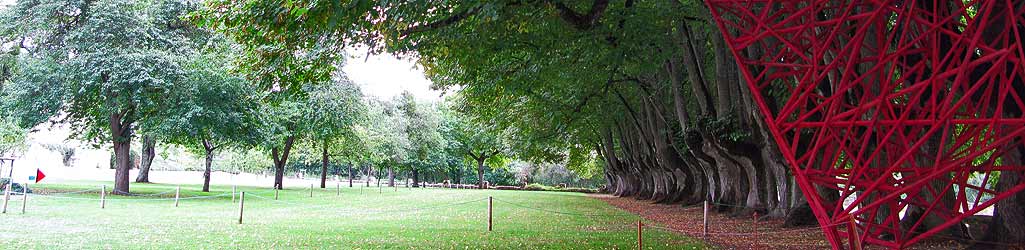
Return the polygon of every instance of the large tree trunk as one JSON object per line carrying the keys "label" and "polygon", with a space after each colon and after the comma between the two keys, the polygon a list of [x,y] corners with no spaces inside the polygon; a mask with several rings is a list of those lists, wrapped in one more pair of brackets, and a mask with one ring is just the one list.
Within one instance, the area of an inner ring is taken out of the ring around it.
{"label": "large tree trunk", "polygon": [[142,183],[146,183],[150,182],[148,176],[152,163],[155,157],[155,147],[156,141],[153,137],[149,135],[143,136],[143,140],[141,156],[141,163],[139,171],[135,182]]}
{"label": "large tree trunk", "polygon": [[283,184],[284,170],[292,147],[294,142],[295,136],[290,136],[285,139],[282,151],[277,147],[272,148],[272,155],[275,167],[275,176],[274,189],[283,189]]}
{"label": "large tree trunk", "polygon": [[323,143],[322,148],[322,160],[321,179],[320,188],[326,188],[327,169],[328,167],[329,160],[328,149],[328,145],[326,139]]}
{"label": "large tree trunk", "polygon": [[476,158],[477,164],[477,170],[478,184],[478,188],[483,189],[485,188],[484,171],[484,163],[486,159],[484,158],[478,158],[477,160]]}
{"label": "large tree trunk", "polygon": [[[938,204],[932,207],[929,214],[925,214],[927,207],[915,204],[908,204],[906,208],[905,215],[900,221],[901,229],[909,235],[906,237],[915,236],[943,224],[947,222],[947,218],[951,217],[955,212],[952,210],[957,208],[955,193],[952,187],[945,186],[954,177],[949,174],[945,174],[932,181],[926,186],[920,189],[917,194],[913,193],[908,194],[909,196],[918,197],[924,201],[930,203],[937,202]],[[921,145],[919,149],[923,156],[914,158],[918,166],[931,166],[935,153],[942,147],[941,138],[943,136],[937,133],[926,138],[926,142]],[[967,228],[962,224],[958,224],[942,230],[943,235],[959,239],[965,239],[969,238]],[[916,223],[918,223],[917,227],[912,230]]]}
{"label": "large tree trunk", "polygon": [[[702,186],[702,192],[699,197],[694,197],[700,199],[707,199],[717,197],[716,191],[719,190],[716,186],[718,178],[718,173],[712,166],[713,161],[711,157],[705,154],[700,150],[690,150],[693,148],[699,148],[700,143],[695,143],[683,142],[691,146],[685,151],[683,151],[684,155],[694,156],[692,162],[696,164],[695,168],[700,169],[702,178],[696,183]],[[676,60],[671,60],[666,63],[666,68],[671,80],[674,104],[674,108],[681,131],[685,135],[689,132],[688,127],[690,116],[686,108],[686,102],[683,96],[682,86],[684,81],[681,76],[682,72],[677,65]],[[688,158],[684,157],[685,161]]]}
{"label": "large tree trunk", "polygon": [[[972,246],[972,249],[1021,249],[1025,244],[1025,191],[1021,191],[995,203],[993,216],[987,228],[986,233],[979,242]],[[997,191],[1006,191],[1025,182],[1025,176],[1022,172],[1008,171],[1001,171],[996,188]],[[1021,166],[1025,159],[1025,148],[1018,146],[1010,151],[1003,156],[1007,165],[1012,166]],[[1019,246],[1016,248],[1011,246]]]}
{"label": "large tree trunk", "polygon": [[118,194],[129,194],[129,181],[130,183],[129,173],[131,165],[130,156],[130,151],[132,134],[130,121],[122,121],[124,119],[120,113],[115,113],[110,116],[110,128],[112,136],[112,140],[115,157],[115,183],[113,193]]}
{"label": "large tree trunk", "polygon": [[205,192],[209,192],[209,187],[210,183],[214,149],[210,145],[210,144],[204,141],[205,152],[206,150],[205,161],[205,167],[203,175],[204,179],[202,191]]}

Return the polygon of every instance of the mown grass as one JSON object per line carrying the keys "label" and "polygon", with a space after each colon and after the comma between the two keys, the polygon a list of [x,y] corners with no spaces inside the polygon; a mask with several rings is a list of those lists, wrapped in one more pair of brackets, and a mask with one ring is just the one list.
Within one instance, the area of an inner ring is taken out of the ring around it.
{"label": "mown grass", "polygon": [[[204,197],[200,199],[184,199],[176,209],[173,205],[174,185],[132,183],[132,193],[147,195],[173,191],[163,195],[139,197],[108,196],[105,209],[100,209],[97,191],[71,195],[29,196],[27,214],[21,214],[21,196],[12,196],[7,214],[0,215],[0,246],[7,249],[334,249],[636,249],[636,216],[578,193],[479,190],[376,188],[343,187],[337,196],[333,184],[327,189],[315,189],[313,198],[309,197],[309,189],[294,188],[280,191],[280,200],[273,201],[274,191],[267,188],[239,187],[239,191],[246,191],[244,224],[238,225],[238,204],[231,201],[231,186],[213,186],[210,193],[198,192],[200,186],[182,185],[182,197]],[[645,249],[695,249],[706,247],[699,241],[668,232],[651,229],[644,232]],[[106,183],[71,183],[32,186],[40,195],[90,189]],[[494,231],[487,232],[487,196],[494,196]]]}

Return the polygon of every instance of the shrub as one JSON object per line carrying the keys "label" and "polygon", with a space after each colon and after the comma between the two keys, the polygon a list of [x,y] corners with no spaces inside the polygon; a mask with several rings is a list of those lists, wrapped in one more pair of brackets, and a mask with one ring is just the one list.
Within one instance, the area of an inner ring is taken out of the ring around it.
{"label": "shrub", "polygon": [[592,193],[597,193],[597,189],[583,188],[564,188],[542,185],[544,184],[532,183],[525,186],[524,190],[535,191],[546,191],[567,192],[571,192]]}

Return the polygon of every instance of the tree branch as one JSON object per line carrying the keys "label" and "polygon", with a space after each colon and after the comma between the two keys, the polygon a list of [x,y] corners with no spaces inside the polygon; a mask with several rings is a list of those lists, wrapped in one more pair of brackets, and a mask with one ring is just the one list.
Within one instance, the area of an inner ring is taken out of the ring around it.
{"label": "tree branch", "polygon": [[474,15],[480,11],[483,7],[483,5],[479,5],[472,8],[466,9],[455,14],[447,18],[437,21],[421,25],[411,27],[406,29],[399,32],[401,37],[404,37],[414,33],[445,27],[456,23]]}
{"label": "tree branch", "polygon": [[586,14],[580,14],[560,1],[559,2],[548,0],[547,2],[558,10],[560,17],[579,30],[589,30],[596,26],[599,20],[609,4],[609,0],[594,0],[590,9]]}

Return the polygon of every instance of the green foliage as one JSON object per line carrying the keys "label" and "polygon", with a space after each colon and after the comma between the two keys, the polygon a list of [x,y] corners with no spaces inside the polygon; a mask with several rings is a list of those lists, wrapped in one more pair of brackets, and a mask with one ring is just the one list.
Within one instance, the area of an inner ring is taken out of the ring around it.
{"label": "green foliage", "polygon": [[309,127],[300,125],[305,121],[304,110],[306,104],[304,99],[295,98],[288,100],[283,100],[276,103],[264,103],[259,106],[258,113],[262,115],[263,123],[258,128],[261,136],[260,140],[261,144],[264,148],[269,149],[282,146],[282,142],[290,137],[301,138],[307,134],[304,130]]}
{"label": "green foliage", "polygon": [[695,121],[697,126],[703,126],[705,131],[707,131],[720,140],[726,142],[738,142],[748,140],[751,136],[751,131],[741,128],[737,117],[733,114],[729,114],[720,118],[709,116],[701,116]]}
{"label": "green foliage", "polygon": [[220,160],[214,161],[212,168],[213,170],[217,170],[233,172],[259,173],[273,169],[273,161],[267,157],[265,152],[254,149],[234,149],[225,151],[220,154]]}
{"label": "green foliage", "polygon": [[[348,45],[367,45],[372,53],[389,51],[398,54],[415,54],[431,80],[440,88],[457,88],[461,98],[453,107],[466,118],[450,126],[453,136],[442,136],[454,142],[450,148],[465,151],[472,149],[477,156],[502,153],[541,162],[566,162],[572,148],[596,142],[595,126],[607,118],[607,103],[615,104],[609,95],[624,73],[653,72],[661,69],[662,55],[654,56],[648,52],[660,49],[648,44],[669,44],[667,36],[649,36],[664,31],[669,24],[664,15],[679,15],[659,3],[643,2],[634,7],[662,15],[638,16],[645,11],[628,11],[621,9],[605,11],[601,17],[586,24],[567,23],[553,5],[539,2],[471,1],[424,2],[420,1],[366,1],[280,0],[258,1],[218,0],[209,3],[204,14],[204,22],[233,36],[249,46],[266,46],[272,48],[261,52],[271,58],[282,58],[312,50],[327,50]],[[581,156],[592,154],[575,152],[573,162],[583,170],[595,165]],[[422,159],[424,150],[414,150],[411,155]],[[566,4],[574,8],[586,8],[587,4]],[[629,60],[625,55],[644,55]],[[340,42],[329,45],[325,40]]]}
{"label": "green foliage", "polygon": [[576,170],[569,169],[566,165],[560,164],[536,164],[525,162],[515,162],[510,167],[511,171],[515,172],[517,179],[523,182],[552,186],[557,186],[561,184],[576,187],[596,188],[605,183],[604,176],[598,175],[587,177],[579,175]]}
{"label": "green foliage", "polygon": [[26,137],[28,132],[27,130],[17,126],[13,121],[5,119],[0,121],[0,156],[6,156],[21,152],[27,149]]}
{"label": "green foliage", "polygon": [[604,166],[604,162],[598,154],[590,148],[586,148],[582,145],[575,145],[569,149],[569,155],[566,162],[567,169],[571,170],[581,177],[586,179],[601,175]]}
{"label": "green foliage", "polygon": [[310,32],[311,28],[324,23],[312,20],[302,23],[282,22],[281,18],[288,20],[297,20],[306,14],[301,6],[305,5],[300,1],[255,1],[215,0],[206,2],[206,7],[195,14],[194,19],[203,25],[222,32],[240,43],[243,49],[236,66],[262,89],[280,93],[281,96],[302,95],[309,93],[304,88],[329,81],[343,52],[343,47],[339,44],[346,39],[328,33]]}
{"label": "green foliage", "polygon": [[5,27],[8,39],[39,41],[30,44],[22,43],[30,53],[19,57],[19,71],[14,75],[11,94],[14,99],[11,109],[19,110],[23,127],[30,127],[62,112],[63,121],[71,124],[77,136],[96,141],[106,140],[111,137],[107,132],[113,114],[121,117],[119,122],[129,126],[138,121],[146,119],[166,105],[165,100],[169,89],[184,76],[178,55],[169,50],[174,38],[161,23],[158,16],[152,15],[155,6],[153,2],[133,2],[122,0],[101,0],[96,2],[62,1],[45,2],[23,1],[13,7],[13,23]]}
{"label": "green foliage", "polygon": [[17,125],[23,128],[29,128],[47,121],[54,117],[63,107],[66,89],[61,79],[61,67],[54,61],[46,58],[34,59],[22,56],[17,65],[19,69],[12,77],[12,81],[7,85],[0,94],[5,99],[0,103],[8,116],[12,117],[9,121],[18,121]]}
{"label": "green foliage", "polygon": [[405,121],[404,131],[406,139],[409,143],[406,151],[408,160],[412,162],[426,163],[433,157],[443,152],[444,148],[439,146],[444,145],[442,136],[440,133],[439,114],[433,105],[425,103],[418,103],[410,92],[405,91],[393,102],[397,102],[397,111],[401,117]]}
{"label": "green foliage", "polygon": [[192,56],[184,67],[186,80],[175,84],[167,97],[168,101],[175,104],[159,110],[153,118],[145,122],[141,127],[158,134],[167,142],[182,145],[201,155],[205,155],[205,149],[213,150],[228,146],[236,146],[255,145],[258,138],[257,128],[262,122],[257,112],[260,96],[254,95],[255,91],[248,81],[233,74],[228,66],[231,59],[225,54],[231,53],[225,40],[202,41],[198,39],[190,42],[205,45],[190,52]]}
{"label": "green foliage", "polygon": [[[484,178],[492,186],[496,185],[509,186],[517,186],[521,185],[515,174],[507,169],[503,168],[489,168],[489,171],[485,171]],[[476,174],[472,174],[466,176],[464,180],[468,183],[477,183],[477,178]]]}
{"label": "green foliage", "polygon": [[[455,112],[451,112],[449,117],[452,121],[451,135],[449,136],[454,143],[454,150],[466,156],[466,160],[472,162],[481,158],[488,161],[488,165],[495,166],[505,166],[507,160],[500,156],[507,150],[503,137],[502,130],[493,123],[474,119],[475,117],[467,113],[456,110]],[[461,105],[464,100],[458,98],[450,101],[450,105]]]}
{"label": "green foliage", "polygon": [[366,124],[356,127],[357,142],[364,145],[361,156],[363,162],[376,165],[394,161],[406,158],[406,151],[409,147],[408,137],[405,134],[406,120],[395,110],[395,106],[392,103],[375,99],[369,101]]}
{"label": "green foliage", "polygon": [[[314,144],[327,143],[334,146],[336,151],[349,152],[354,151],[351,146],[345,144],[346,138],[351,138],[355,136],[354,131],[356,125],[364,122],[367,118],[367,108],[363,100],[363,94],[357,85],[350,80],[342,72],[338,71],[333,81],[328,84],[311,86],[309,91],[308,105],[305,116],[306,121],[303,125],[310,134],[309,139],[313,140]],[[344,143],[333,143],[340,140]]]}
{"label": "green foliage", "polygon": [[532,183],[525,186],[524,190],[537,191],[542,191],[565,192],[570,192],[591,193],[597,193],[597,189],[579,188],[560,187],[554,186],[550,186],[536,183]]}

